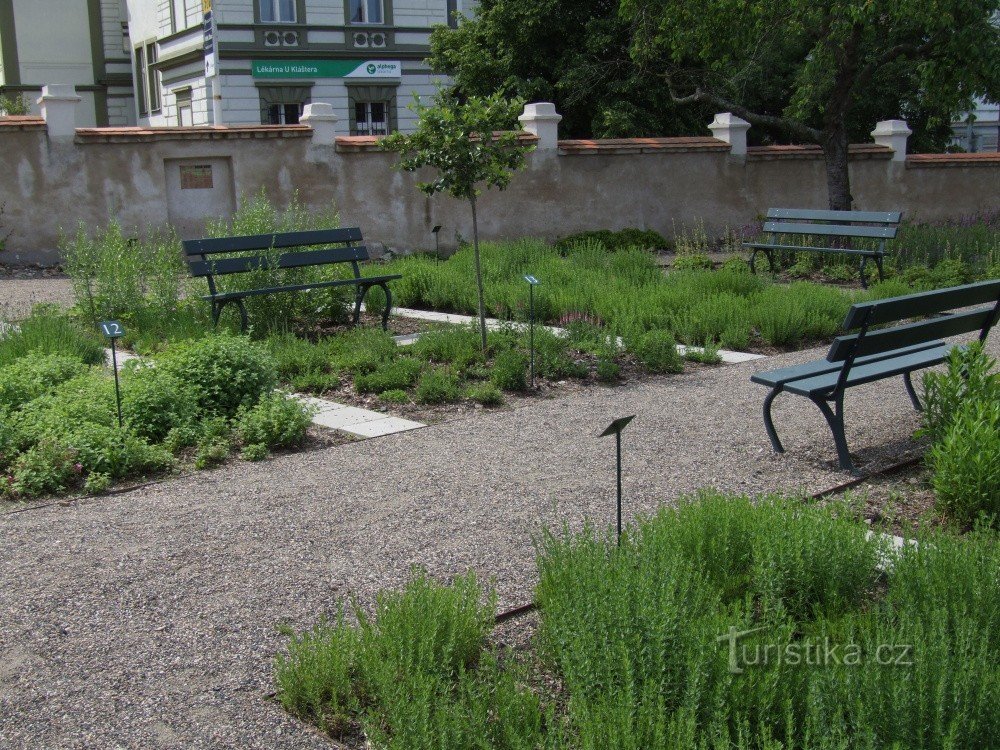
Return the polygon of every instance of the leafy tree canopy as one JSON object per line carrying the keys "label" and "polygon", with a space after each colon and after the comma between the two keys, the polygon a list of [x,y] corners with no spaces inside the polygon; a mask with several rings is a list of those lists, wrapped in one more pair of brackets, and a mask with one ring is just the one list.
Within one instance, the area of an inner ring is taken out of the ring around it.
{"label": "leafy tree canopy", "polygon": [[711,115],[709,106],[694,109],[675,106],[663,78],[640,69],[629,55],[633,23],[620,18],[617,0],[482,0],[474,17],[463,20],[457,30],[439,26],[432,34],[430,62],[435,71],[452,76],[460,94],[484,96],[497,92],[531,101],[553,101],[564,118],[559,128],[565,137],[615,137],[648,136],[702,132]]}
{"label": "leafy tree canopy", "polygon": [[631,54],[641,69],[658,72],[670,86],[674,101],[731,111],[779,138],[820,143],[827,158],[831,205],[842,209],[850,204],[846,148],[849,138],[865,138],[876,120],[905,117],[921,128],[920,138],[939,142],[953,114],[969,106],[977,94],[1000,99],[1000,34],[996,22],[999,0],[715,0],[622,0],[622,15],[636,24]]}

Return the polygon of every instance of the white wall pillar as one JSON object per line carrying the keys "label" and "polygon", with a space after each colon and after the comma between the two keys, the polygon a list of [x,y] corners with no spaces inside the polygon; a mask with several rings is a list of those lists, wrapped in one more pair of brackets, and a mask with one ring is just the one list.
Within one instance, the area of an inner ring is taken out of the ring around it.
{"label": "white wall pillar", "polygon": [[747,152],[747,132],[751,126],[748,122],[729,112],[716,114],[712,123],[708,126],[714,137],[730,144],[730,154],[738,156],[745,156]]}
{"label": "white wall pillar", "polygon": [[82,101],[81,97],[76,94],[75,86],[68,84],[50,84],[42,87],[42,93],[37,102],[40,107],[41,115],[46,122],[48,137],[55,140],[62,140],[71,139],[75,136],[76,122],[76,108],[78,103]]}
{"label": "white wall pillar", "polygon": [[537,136],[539,140],[535,150],[556,150],[558,146],[558,125],[562,118],[556,111],[554,104],[549,102],[527,103],[523,112],[518,118],[524,130]]}
{"label": "white wall pillar", "polygon": [[912,132],[905,120],[887,120],[878,122],[871,134],[876,144],[888,147],[893,151],[892,161],[905,161],[906,157],[907,141]]}
{"label": "white wall pillar", "polygon": [[300,122],[313,128],[312,144],[329,146],[335,144],[337,116],[333,113],[333,106],[329,103],[318,102],[305,104],[303,114],[300,118]]}

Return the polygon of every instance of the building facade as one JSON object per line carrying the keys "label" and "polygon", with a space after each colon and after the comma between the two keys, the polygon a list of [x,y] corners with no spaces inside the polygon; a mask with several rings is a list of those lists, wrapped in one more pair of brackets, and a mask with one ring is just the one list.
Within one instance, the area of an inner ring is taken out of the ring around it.
{"label": "building facade", "polygon": [[976,108],[951,124],[953,135],[951,143],[969,153],[982,152],[995,152],[1000,151],[1000,105],[982,100],[977,102]]}
{"label": "building facade", "polygon": [[462,0],[127,0],[136,93],[136,114],[139,124],[154,126],[192,125],[295,124],[307,102],[332,103],[343,133],[378,135],[412,128],[416,117],[406,108],[415,95],[433,94],[435,78],[426,64],[431,26],[455,22],[455,13],[469,10]]}
{"label": "building facade", "polygon": [[133,98],[131,48],[124,0],[0,0],[0,94],[25,97],[37,113],[36,101],[44,84],[73,84],[83,100],[78,110],[78,125],[83,126],[127,125],[137,123]]}

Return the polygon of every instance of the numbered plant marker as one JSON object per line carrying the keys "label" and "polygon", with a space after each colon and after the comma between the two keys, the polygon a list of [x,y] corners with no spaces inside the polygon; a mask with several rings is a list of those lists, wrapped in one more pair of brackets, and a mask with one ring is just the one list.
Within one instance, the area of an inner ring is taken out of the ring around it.
{"label": "numbered plant marker", "polygon": [[524,278],[528,283],[532,285],[536,285],[540,283],[539,282],[533,275],[525,275]]}
{"label": "numbered plant marker", "polygon": [[99,327],[105,336],[112,339],[120,338],[125,335],[125,329],[119,321],[112,320],[110,321],[103,321],[99,323]]}

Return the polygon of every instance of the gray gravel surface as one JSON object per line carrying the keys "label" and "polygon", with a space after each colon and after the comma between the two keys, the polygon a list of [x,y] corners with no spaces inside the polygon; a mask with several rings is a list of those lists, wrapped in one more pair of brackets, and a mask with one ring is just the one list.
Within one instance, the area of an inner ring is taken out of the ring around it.
{"label": "gray gravel surface", "polygon": [[[486,413],[412,432],[249,464],[240,462],[120,495],[0,516],[0,748],[330,748],[334,743],[284,714],[272,698],[272,657],[284,644],[274,625],[281,622],[305,628],[350,593],[369,605],[378,589],[402,586],[414,564],[443,577],[473,568],[496,581],[502,609],[530,601],[534,575],[532,535],[543,526],[613,521],[613,441],[594,437],[615,416],[639,414],[624,436],[626,513],[648,512],[702,486],[742,492],[821,491],[850,477],[835,469],[833,445],[819,411],[802,398],[779,397],[774,413],[789,453],[772,455],[759,418],[765,390],[748,382],[750,372],[822,356],[818,350],[615,388],[599,387],[511,411]],[[909,449],[917,420],[899,380],[849,391],[849,440],[866,470],[892,462]]]}
{"label": "gray gravel surface", "polygon": [[18,320],[27,316],[34,305],[45,302],[68,306],[73,303],[72,287],[68,278],[53,275],[49,272],[44,273],[36,269],[21,269],[13,270],[0,268],[0,321]]}

